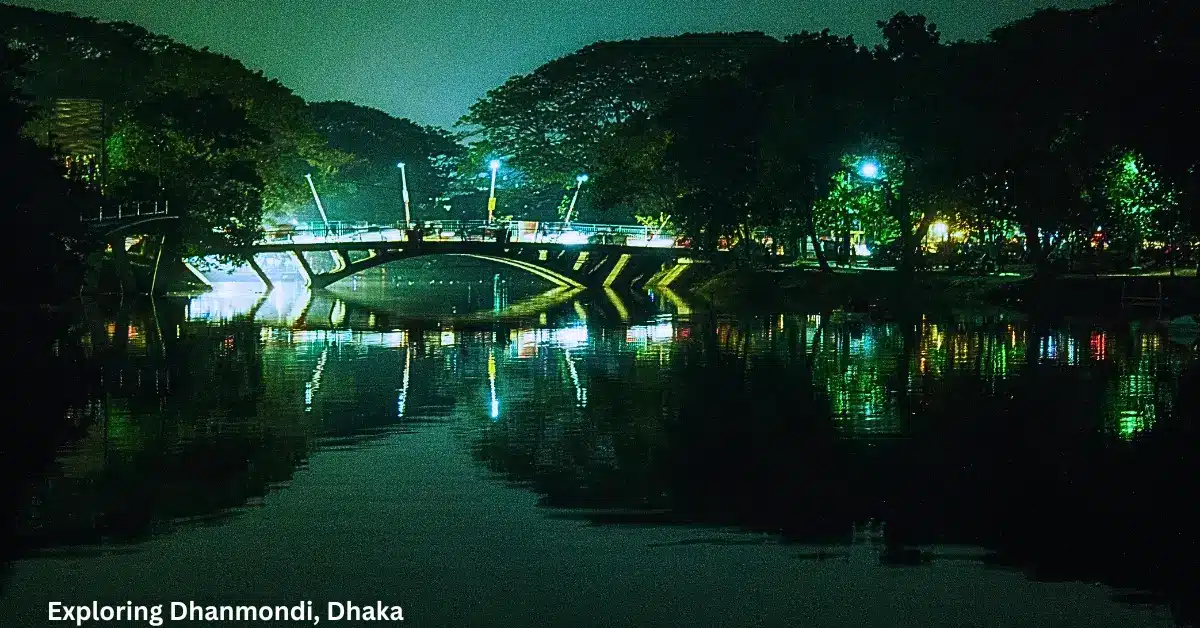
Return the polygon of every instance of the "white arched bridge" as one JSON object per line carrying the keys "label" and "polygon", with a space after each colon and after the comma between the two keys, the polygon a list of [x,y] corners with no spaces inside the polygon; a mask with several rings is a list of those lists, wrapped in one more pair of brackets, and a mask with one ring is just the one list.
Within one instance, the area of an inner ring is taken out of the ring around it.
{"label": "white arched bridge", "polygon": [[[471,257],[517,268],[561,287],[577,288],[667,284],[688,264],[689,247],[668,231],[642,226],[514,221],[493,223],[465,221],[423,222],[419,228],[404,230],[394,226],[335,222],[284,226],[269,232],[264,240],[249,246],[210,249],[206,254],[242,257],[269,288],[272,283],[255,260],[255,255],[266,253],[290,253],[309,287],[322,288],[366,270],[390,262],[433,255],[455,255]],[[306,255],[325,252],[333,256],[333,269],[316,273]]]}

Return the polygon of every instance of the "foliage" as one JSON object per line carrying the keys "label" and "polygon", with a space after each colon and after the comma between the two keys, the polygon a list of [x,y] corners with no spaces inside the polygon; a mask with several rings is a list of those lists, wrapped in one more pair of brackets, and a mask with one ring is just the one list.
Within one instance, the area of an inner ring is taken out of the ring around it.
{"label": "foliage", "polygon": [[633,215],[650,214],[667,215],[675,210],[675,205],[684,193],[681,184],[664,169],[664,160],[672,138],[667,130],[656,127],[646,114],[638,114],[618,126],[597,147],[598,164],[589,182],[595,205],[615,221],[620,220],[620,214]]}
{"label": "foliage", "polygon": [[638,215],[634,217],[638,224],[649,228],[656,233],[661,231],[675,228],[671,215],[661,212],[657,215]]}
{"label": "foliage", "polygon": [[261,214],[264,182],[255,168],[254,156],[269,137],[248,122],[244,111],[216,94],[208,93],[190,97],[173,91],[160,99],[146,102],[115,126],[111,138],[112,189],[119,198],[162,198],[181,210],[184,240],[194,255],[199,247],[227,244],[251,244],[262,236]]}
{"label": "foliage", "polygon": [[[204,50],[195,50],[130,24],[100,22],[67,14],[45,12],[3,5],[0,12],[11,47],[27,55],[29,72],[21,84],[42,105],[63,97],[98,99],[104,103],[104,115],[110,127],[109,194],[139,194],[114,201],[160,200],[160,196],[176,199],[179,210],[187,203],[185,227],[192,245],[217,239],[229,244],[243,242],[260,228],[264,215],[284,213],[311,202],[304,175],[311,172],[320,185],[330,181],[339,167],[351,161],[349,155],[331,148],[315,130],[305,103],[286,88],[230,58]],[[155,197],[155,188],[149,183],[161,180]]]}
{"label": "foliage", "polygon": [[55,162],[53,154],[22,134],[22,128],[36,113],[31,103],[17,87],[26,59],[8,45],[6,38],[0,36],[0,138],[5,149],[5,167],[0,169],[0,185],[5,191],[0,207],[5,220],[16,227],[16,235],[3,248],[5,267],[16,270],[6,277],[6,309],[24,304],[54,304],[79,290],[84,272],[83,237],[79,217],[95,200],[89,190],[67,180],[60,165]]}
{"label": "foliage", "polygon": [[354,160],[340,168],[336,178],[338,193],[326,194],[331,214],[359,220],[395,222],[403,218],[402,182],[398,163],[404,163],[410,194],[412,217],[416,220],[440,217],[443,205],[462,189],[460,168],[467,155],[467,150],[454,135],[440,128],[419,125],[407,119],[393,117],[381,111],[347,102],[321,102],[309,106],[317,129],[332,148],[354,156]]}
{"label": "foliage", "polygon": [[[885,42],[870,51],[827,31],[789,36],[781,45],[762,47],[733,70],[671,83],[655,103],[617,119],[571,118],[572,147],[588,146],[597,206],[645,215],[669,215],[702,247],[755,234],[786,242],[859,228],[881,244],[897,244],[903,267],[913,269],[931,225],[944,221],[990,247],[1018,233],[1024,240],[1026,259],[1045,272],[1054,256],[1072,255],[1101,222],[1136,243],[1150,237],[1169,244],[1183,243],[1196,226],[1190,219],[1197,194],[1198,154],[1186,139],[1197,120],[1186,103],[1196,102],[1196,82],[1185,80],[1198,57],[1196,40],[1182,24],[1196,24],[1200,8],[1183,0],[1121,1],[1076,11],[1046,10],[995,30],[987,41],[943,43],[938,29],[923,16],[900,13],[878,24]],[[555,100],[529,91],[523,106],[540,111],[538,124],[566,126]],[[883,177],[873,184],[854,174],[856,163],[868,156],[881,161]],[[1135,152],[1139,177],[1122,176],[1110,156],[1130,153]],[[513,141],[514,153],[548,155],[545,148]],[[618,72],[638,85],[640,66],[632,65]]]}
{"label": "foliage", "polygon": [[634,41],[600,42],[542,66],[530,74],[514,77],[473,105],[460,124],[477,127],[474,135],[504,149],[508,165],[525,173],[534,183],[550,186],[571,185],[579,172],[593,172],[599,164],[595,153],[610,129],[634,116],[655,111],[671,98],[678,87],[700,77],[729,76],[749,59],[779,43],[760,33],[718,33],[648,38]]}
{"label": "foliage", "polygon": [[1171,242],[1176,242],[1179,216],[1174,210],[1177,206],[1175,193],[1164,181],[1162,175],[1139,154],[1131,151],[1121,151],[1114,156],[1101,173],[1102,183],[1097,195],[1103,200],[1102,209],[1107,210],[1106,223],[1118,243],[1123,243],[1128,250],[1136,252],[1148,238]]}

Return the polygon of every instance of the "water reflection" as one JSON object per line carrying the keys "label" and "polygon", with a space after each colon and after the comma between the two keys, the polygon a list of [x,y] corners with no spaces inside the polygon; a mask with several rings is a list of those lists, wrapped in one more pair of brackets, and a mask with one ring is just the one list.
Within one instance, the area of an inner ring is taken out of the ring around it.
{"label": "water reflection", "polygon": [[1084,322],[1047,325],[1016,317],[926,316],[879,321],[841,312],[778,315],[740,320],[693,318],[654,313],[663,293],[636,305],[560,293],[542,298],[512,319],[460,316],[412,321],[381,303],[348,295],[299,291],[247,296],[211,294],[149,313],[93,323],[54,349],[87,365],[64,414],[71,429],[47,469],[31,476],[13,536],[25,554],[140,540],[200,522],[211,523],[261,505],[264,496],[286,488],[315,452],[382,445],[391,434],[420,434],[431,425],[452,425],[460,446],[499,478],[537,493],[554,514],[600,523],[702,523],[762,532],[803,543],[845,543],[855,527],[872,539],[872,556],[887,563],[922,564],[950,557],[929,547],[948,543],[992,550],[988,560],[1020,565],[1039,577],[1094,578],[1120,586],[1156,587],[1184,606],[1183,576],[1196,559],[1186,498],[1196,481],[1193,431],[1185,413],[1198,391],[1194,347],[1166,342],[1160,330]]}

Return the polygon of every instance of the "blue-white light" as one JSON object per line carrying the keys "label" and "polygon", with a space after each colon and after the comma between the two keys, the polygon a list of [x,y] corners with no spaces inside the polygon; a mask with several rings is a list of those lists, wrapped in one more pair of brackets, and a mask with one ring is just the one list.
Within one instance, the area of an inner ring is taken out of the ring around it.
{"label": "blue-white light", "polygon": [[588,236],[582,233],[575,231],[568,231],[559,236],[556,241],[560,244],[573,245],[584,244],[588,244]]}

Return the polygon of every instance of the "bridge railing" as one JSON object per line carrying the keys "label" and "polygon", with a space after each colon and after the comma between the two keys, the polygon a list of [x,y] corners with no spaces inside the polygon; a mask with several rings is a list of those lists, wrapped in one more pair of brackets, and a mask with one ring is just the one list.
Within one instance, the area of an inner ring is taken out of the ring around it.
{"label": "bridge railing", "polygon": [[[530,243],[599,244],[668,248],[681,246],[674,231],[635,225],[518,221],[490,223],[479,221],[422,221],[413,226],[421,230],[421,239],[428,241],[494,241],[503,230],[507,230],[509,241]],[[319,222],[283,225],[267,232],[267,242],[321,243],[326,242],[369,242],[374,241],[399,242],[408,240],[408,233],[403,224],[381,225],[359,222],[332,221],[328,224]]]}
{"label": "bridge railing", "polygon": [[298,225],[282,225],[275,228],[266,229],[266,240],[308,240],[319,241],[325,239],[332,241],[336,238],[345,238],[353,235],[370,231],[372,224],[367,222],[353,222],[336,220],[327,222],[302,222]]}
{"label": "bridge railing", "polygon": [[169,215],[169,201],[146,201],[140,202],[119,203],[115,205],[101,206],[96,215],[80,215],[81,222],[109,222],[133,218],[162,216]]}

